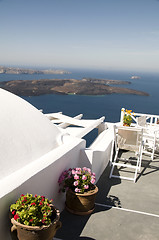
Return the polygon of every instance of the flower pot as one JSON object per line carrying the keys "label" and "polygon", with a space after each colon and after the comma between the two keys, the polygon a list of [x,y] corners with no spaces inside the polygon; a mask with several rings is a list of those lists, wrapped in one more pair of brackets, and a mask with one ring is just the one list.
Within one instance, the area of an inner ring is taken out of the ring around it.
{"label": "flower pot", "polygon": [[87,215],[92,213],[94,209],[95,205],[95,201],[96,195],[98,191],[98,187],[96,185],[94,189],[89,191],[82,194],[80,193],[76,193],[69,189],[66,193],[66,201],[65,203],[66,209],[70,212],[74,214],[81,215]]}
{"label": "flower pot", "polygon": [[127,126],[130,127],[130,125],[125,123],[123,123],[123,126]]}
{"label": "flower pot", "polygon": [[18,222],[13,218],[12,217],[11,222],[13,225],[11,229],[11,231],[17,230],[17,236],[19,240],[52,240],[56,233],[56,232],[61,226],[62,225],[60,221],[59,222],[60,217],[60,213],[58,209],[56,209],[53,205],[53,207],[55,211],[55,217],[52,222],[52,223],[48,225],[38,226],[29,226],[22,224]]}

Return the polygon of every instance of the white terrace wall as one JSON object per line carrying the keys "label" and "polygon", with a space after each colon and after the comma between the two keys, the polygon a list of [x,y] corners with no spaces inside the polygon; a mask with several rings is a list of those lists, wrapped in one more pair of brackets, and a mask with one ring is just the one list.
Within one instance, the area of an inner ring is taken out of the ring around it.
{"label": "white terrace wall", "polygon": [[31,105],[22,99],[4,90],[0,89],[0,150],[0,239],[11,240],[9,228],[9,208],[10,204],[14,203],[18,197],[22,194],[28,193],[44,195],[49,198],[54,198],[54,204],[61,210],[64,205],[64,196],[58,193],[58,179],[62,171],[67,168],[72,167],[82,166],[80,162],[80,150],[86,147],[85,140],[78,139],[67,135],[63,135],[60,130],[47,119],[44,115]]}
{"label": "white terrace wall", "polygon": [[[58,209],[62,210],[64,206],[65,195],[63,193],[59,193],[59,187],[57,182],[60,175],[62,171],[71,167],[83,167],[80,161],[80,150],[86,147],[86,145],[84,140],[72,138],[73,139],[66,139],[67,143],[53,150],[36,161],[35,164],[30,164],[30,170],[32,167],[35,171],[35,175],[31,175],[33,176],[27,180],[7,194],[0,199],[0,239],[10,240],[10,230],[9,223],[10,225],[9,216],[9,208],[10,204],[14,203],[18,197],[22,194],[29,193],[41,195],[44,195],[50,199],[54,200],[53,202]],[[27,166],[23,169],[21,174],[23,175],[23,171],[29,171],[29,166]],[[40,171],[36,172],[37,169],[39,169],[39,166],[42,166]],[[20,177],[17,175],[17,179]],[[12,179],[9,180],[12,182]],[[44,165],[45,162],[45,167]]]}

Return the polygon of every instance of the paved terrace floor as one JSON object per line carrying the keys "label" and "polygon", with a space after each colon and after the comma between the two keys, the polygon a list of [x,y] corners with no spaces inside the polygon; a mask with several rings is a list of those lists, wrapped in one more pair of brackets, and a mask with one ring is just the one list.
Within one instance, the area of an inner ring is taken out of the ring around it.
{"label": "paved terrace floor", "polygon": [[[62,228],[57,233],[54,239],[71,240],[85,239],[92,240],[159,240],[159,154],[152,162],[150,158],[143,155],[142,168],[141,173],[139,174],[136,182],[112,178],[109,180],[110,166],[107,167],[97,184],[99,191],[96,200],[95,210],[90,216],[80,216],[74,215],[64,210],[61,214]],[[120,172],[117,174],[124,174]],[[130,174],[127,171],[126,174]]]}

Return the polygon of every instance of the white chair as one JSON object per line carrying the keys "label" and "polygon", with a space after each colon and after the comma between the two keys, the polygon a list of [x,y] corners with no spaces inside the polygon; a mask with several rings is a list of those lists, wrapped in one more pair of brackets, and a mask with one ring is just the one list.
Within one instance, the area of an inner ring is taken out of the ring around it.
{"label": "white chair", "polygon": [[146,116],[141,116],[137,118],[137,123],[138,127],[142,127],[143,129],[143,142],[144,140],[143,153],[149,155],[150,155],[150,156],[153,161],[154,157],[154,154],[157,147],[157,133],[159,130],[158,128],[153,125],[147,124],[146,120]]}
{"label": "white chair", "polygon": [[154,157],[154,154],[157,147],[157,135],[158,129],[157,131],[154,127],[151,127],[147,128],[143,128],[143,136],[144,144],[143,153],[149,155],[150,155],[150,156],[153,161]]}
{"label": "white chair", "polygon": [[[143,145],[143,130],[142,128],[130,127],[115,127],[116,129],[116,137],[115,142],[116,140],[116,146],[117,146],[115,155],[114,160],[112,163],[112,166],[110,174],[110,178],[113,177],[122,179],[133,180],[134,182],[136,181],[137,173],[141,168],[142,155]],[[119,152],[120,148],[122,150],[127,150],[133,152],[135,157],[135,161],[133,161],[133,164],[131,163],[129,158],[120,158],[119,156]],[[119,171],[123,168],[127,168],[134,169],[134,176],[132,177],[121,176]],[[117,167],[122,167],[118,169],[118,174],[120,175],[115,175],[114,170],[115,165]]]}

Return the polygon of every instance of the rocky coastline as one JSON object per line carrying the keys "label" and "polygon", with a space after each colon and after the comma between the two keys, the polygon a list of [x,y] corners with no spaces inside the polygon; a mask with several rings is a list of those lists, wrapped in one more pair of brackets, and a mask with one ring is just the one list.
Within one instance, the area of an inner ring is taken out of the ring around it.
{"label": "rocky coastline", "polygon": [[116,93],[119,94],[131,94],[144,96],[148,96],[149,94],[145,92],[140,91],[128,88],[113,86],[111,85],[129,84],[132,82],[126,81],[113,80],[105,79],[83,78],[82,80],[72,79],[51,79],[29,80],[20,80],[6,81],[0,82],[0,87],[13,93],[20,96],[35,96],[49,94],[60,94],[67,95],[71,94],[78,95],[103,95]]}

